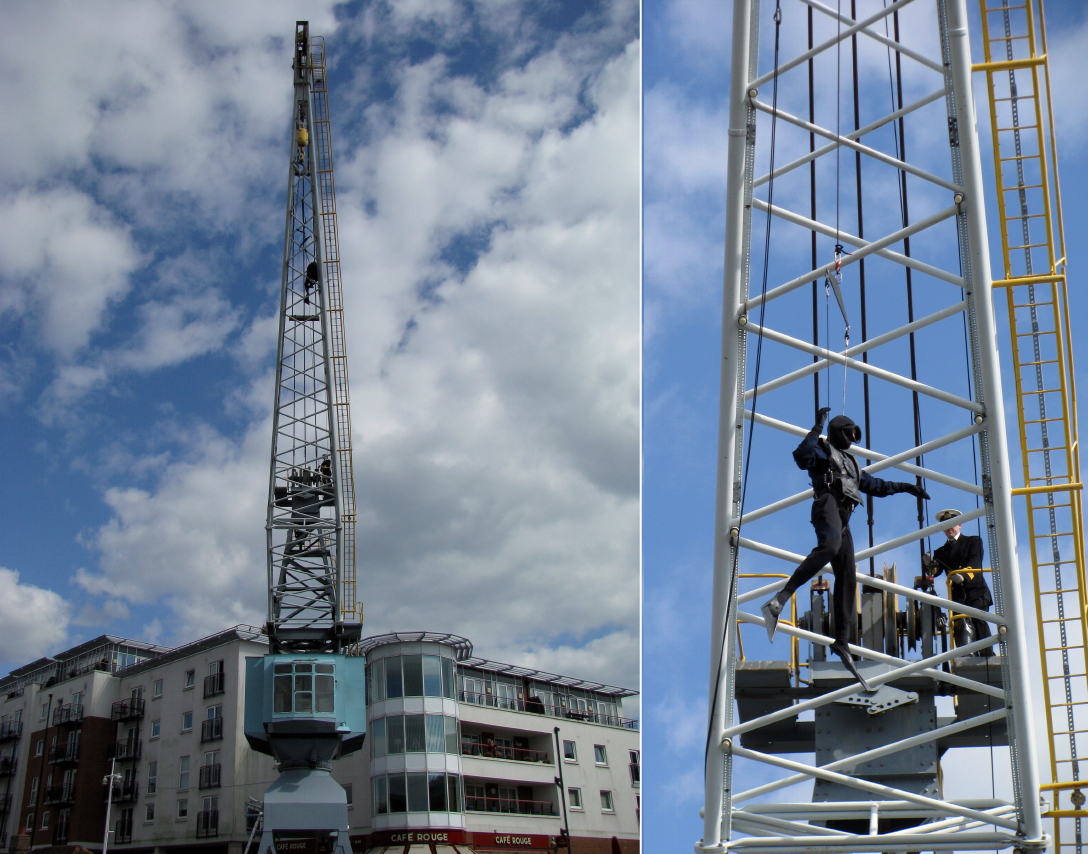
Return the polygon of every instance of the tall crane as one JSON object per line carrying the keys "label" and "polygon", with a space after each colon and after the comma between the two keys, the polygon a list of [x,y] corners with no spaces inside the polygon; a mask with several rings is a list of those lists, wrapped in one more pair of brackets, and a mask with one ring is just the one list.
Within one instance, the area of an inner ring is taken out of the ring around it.
{"label": "tall crane", "polygon": [[[991,280],[982,154],[976,129],[967,0],[900,0],[832,5],[820,0],[734,0],[730,103],[712,636],[702,838],[696,851],[839,852],[1041,849],[1046,847],[1033,728],[1032,657],[1022,605],[1013,509],[1014,492],[1026,492],[1049,526],[1033,529],[1064,567],[1063,538],[1079,538],[1063,526],[1058,496],[1074,496],[1079,476],[1059,466],[1076,433],[1050,434],[1049,465],[1032,465],[1026,488],[1015,488],[1008,452],[994,294],[1016,293],[1021,318],[1018,374],[1039,362],[1047,380],[1053,366],[1029,342],[1069,329],[1056,298],[1057,328],[1041,326],[1046,299],[1025,289],[1056,281],[1055,262],[1016,282]],[[965,511],[931,525],[920,499],[916,526],[901,512],[869,519],[868,544],[858,535],[856,579],[862,589],[859,624],[848,628],[861,679],[825,653],[838,628],[827,608],[828,582],[817,580],[795,613],[783,613],[771,657],[746,660],[740,628],[754,626],[747,650],[764,649],[758,605],[779,589],[802,556],[767,542],[768,521],[812,498],[813,491],[785,494],[785,478],[759,484],[760,507],[746,507],[749,465],[769,466],[768,450],[808,434],[811,409],[794,384],[815,375],[845,403],[848,386],[863,392],[866,437],[849,448],[873,475],[914,479]],[[923,560],[913,573],[887,564],[879,573],[873,559],[975,520],[984,534],[995,610],[968,607],[929,585]],[[1011,798],[979,785],[968,799],[947,798],[940,768],[959,747],[1009,746]],[[862,124],[858,56],[861,42],[887,52],[889,107]],[[1043,644],[1058,673],[1049,690],[1062,690],[1062,653],[1084,638],[1074,632],[1084,601],[1076,589],[1065,601],[1064,642]],[[818,321],[820,283],[838,296],[847,338],[841,351]],[[922,377],[918,367],[926,347],[946,348],[962,334],[964,364]],[[971,617],[991,631],[957,645],[943,612]],[[779,90],[791,87],[788,104],[801,104],[808,69],[808,117],[781,108]],[[814,63],[824,63],[823,85],[837,90],[830,100],[814,97]],[[763,175],[757,171],[756,139],[770,140],[771,166]],[[795,134],[787,163],[776,161],[776,132]],[[867,423],[870,393],[887,415],[878,432]],[[1039,409],[1035,394],[1030,437],[1059,413]],[[839,108],[851,95],[838,76],[853,66],[853,116]],[[786,231],[811,238],[812,256],[801,258]],[[774,29],[774,53],[759,56],[760,28]],[[840,162],[850,171],[847,213],[840,204]],[[861,340],[851,343],[847,305],[860,314]],[[912,14],[909,45],[900,39],[900,15]],[[771,222],[779,231],[778,264],[771,264]],[[877,209],[862,177],[878,181]],[[777,271],[788,262],[796,267],[782,282]],[[1048,457],[1029,442],[1024,455]],[[1018,398],[1032,394],[1017,376]],[[913,587],[899,579],[922,572]],[[1013,197],[1028,181],[1014,178]],[[1037,214],[1016,208],[1017,221]],[[811,338],[802,319],[812,312]],[[766,215],[756,231],[752,214]]]}
{"label": "tall crane", "polygon": [[986,75],[1004,277],[993,284],[1003,288],[1008,314],[1024,486],[1013,491],[1026,497],[1028,554],[1032,563],[1044,701],[1048,735],[1049,782],[1042,787],[1054,804],[1044,815],[1052,820],[1058,854],[1084,851],[1084,764],[1088,759],[1088,608],[1076,400],[1057,148],[1053,124],[1043,0],[980,0],[983,61],[973,67]]}
{"label": "tall crane", "polygon": [[268,613],[266,627],[271,651],[262,658],[247,659],[245,735],[252,749],[275,757],[281,776],[265,791],[259,854],[302,848],[333,854],[349,854],[346,791],[330,777],[332,761],[361,747],[365,734],[365,659],[343,654],[359,641],[361,624],[355,621],[354,512],[347,374],[323,40],[310,37],[308,22],[298,21],[294,39],[294,76],[270,479],[267,524]]}

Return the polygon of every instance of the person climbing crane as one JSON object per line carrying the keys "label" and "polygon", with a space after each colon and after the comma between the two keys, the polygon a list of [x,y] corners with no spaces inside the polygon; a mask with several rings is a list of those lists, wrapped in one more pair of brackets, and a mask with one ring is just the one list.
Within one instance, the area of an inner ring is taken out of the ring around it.
{"label": "person climbing crane", "polygon": [[830,407],[824,407],[817,412],[815,424],[792,454],[798,467],[807,471],[815,491],[810,520],[817,534],[817,544],[777,594],[761,608],[768,636],[772,642],[783,607],[801,586],[813,578],[830,562],[834,575],[833,607],[835,640],[830,648],[868,692],[868,685],[858,672],[848,646],[856,620],[856,587],[854,549],[849,520],[854,508],[861,503],[863,493],[877,497],[906,493],[925,499],[930,499],[924,489],[912,483],[886,481],[866,474],[848,451],[851,444],[861,441],[862,431],[848,416],[840,415],[831,419],[825,440],[821,435]]}
{"label": "person climbing crane", "polygon": [[[981,537],[961,533],[961,524],[956,524],[944,531],[947,539],[945,544],[934,550],[930,564],[926,569],[926,574],[935,577],[945,571],[950,583],[952,601],[987,612],[994,603],[982,570],[983,542]],[[963,646],[991,635],[986,620],[953,614],[953,634],[956,646]],[[936,514],[936,522],[952,521],[963,514],[958,510],[947,509]],[[994,655],[993,649],[988,647],[976,652],[976,656],[989,657]]]}

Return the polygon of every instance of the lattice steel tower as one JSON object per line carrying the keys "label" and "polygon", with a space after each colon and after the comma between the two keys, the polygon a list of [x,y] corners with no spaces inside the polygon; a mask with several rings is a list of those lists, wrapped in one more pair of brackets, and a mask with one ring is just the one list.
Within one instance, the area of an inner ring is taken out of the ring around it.
{"label": "lattice steel tower", "polygon": [[360,624],[352,621],[355,613],[354,494],[351,454],[346,354],[344,340],[331,149],[322,39],[309,39],[307,23],[300,22],[296,32],[292,129],[280,313],[267,532],[269,598],[268,633],[274,652],[305,650],[339,652],[359,638]]}
{"label": "lattice steel tower", "polygon": [[[713,613],[703,835],[695,850],[778,853],[1040,849],[1049,844],[1041,820],[1029,674],[1033,668],[1022,609],[1004,407],[965,0],[799,0],[734,0],[729,126]],[[798,591],[796,613],[784,612],[774,644],[767,648],[759,608],[803,558],[773,542],[803,523],[798,511],[814,494],[790,488],[788,449],[810,431],[814,376],[816,404],[838,407],[852,387],[852,410],[864,409],[864,444],[850,447],[872,476],[923,483],[945,505],[964,509],[957,518],[931,524],[920,499],[915,524],[905,510],[860,506],[854,515],[861,607],[852,650],[869,692],[826,652],[836,628],[828,611],[826,582]],[[994,611],[968,607],[929,585],[919,542],[976,519],[985,544]],[[940,761],[958,747],[1009,747],[1012,797],[995,797],[987,781],[969,799],[946,799]],[[847,344],[818,324],[841,266]],[[944,622],[944,611],[988,625],[991,635],[958,641]],[[859,43],[868,74],[888,72],[883,98],[859,97]],[[748,459],[764,474],[753,489],[762,507],[744,505]],[[774,224],[769,287],[754,274]],[[760,27],[775,31],[775,55],[759,57]],[[926,359],[959,340],[959,362]],[[898,563],[879,571],[874,558],[895,552]],[[853,100],[838,75],[852,66]],[[771,170],[759,172],[771,139]],[[870,398],[883,416],[870,425]],[[808,118],[801,112],[808,68]],[[776,128],[785,157],[774,160]],[[783,17],[794,30],[779,42]]]}

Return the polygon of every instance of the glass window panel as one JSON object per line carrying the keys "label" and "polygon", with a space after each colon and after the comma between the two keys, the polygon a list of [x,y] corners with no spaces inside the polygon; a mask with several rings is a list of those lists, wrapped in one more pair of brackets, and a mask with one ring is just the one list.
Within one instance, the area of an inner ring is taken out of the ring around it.
{"label": "glass window panel", "polygon": [[334,674],[334,665],[330,664],[316,664],[316,673],[321,674]]}
{"label": "glass window panel", "polygon": [[423,684],[422,655],[402,656],[404,675],[404,696],[423,696]]}
{"label": "glass window panel", "polygon": [[404,715],[405,729],[405,752],[424,752],[426,749],[426,744],[424,726],[424,715]]}
{"label": "glass window panel", "polygon": [[295,663],[294,668],[296,673],[311,673],[313,669],[313,664]]}
{"label": "glass window panel", "polygon": [[386,727],[387,722],[385,718],[378,718],[371,723],[371,739],[372,757],[379,757],[387,754]]}
{"label": "glass window panel", "polygon": [[441,658],[443,681],[443,696],[451,699],[455,698],[455,691],[456,687],[454,663],[452,659],[446,658]]}
{"label": "glass window panel", "polygon": [[404,731],[403,716],[391,716],[386,719],[387,723],[387,732],[388,752],[390,755],[404,753]]}
{"label": "glass window panel", "polygon": [[407,790],[408,812],[428,812],[428,773],[407,773]]}
{"label": "glass window panel", "polygon": [[441,715],[426,715],[426,735],[427,743],[426,748],[428,753],[445,753],[444,717]]}
{"label": "glass window panel", "polygon": [[292,666],[289,664],[274,664],[274,673],[277,674],[292,673]]}
{"label": "glass window panel", "polygon": [[389,813],[405,813],[407,810],[407,800],[405,778],[402,773],[388,775]]}
{"label": "glass window panel", "polygon": [[388,812],[387,791],[387,779],[385,775],[380,775],[374,778],[374,814],[385,814]]}
{"label": "glass window panel", "polygon": [[441,773],[430,773],[428,781],[430,810],[440,812],[447,811],[447,790],[445,780],[445,774]]}
{"label": "glass window panel", "polygon": [[303,691],[308,692],[312,691],[312,676],[305,674],[296,674],[294,688],[296,692]]}
{"label": "glass window panel", "polygon": [[386,697],[386,680],[385,659],[378,659],[374,664],[373,697],[369,699],[373,702],[378,702],[383,701]]}
{"label": "glass window panel", "polygon": [[[288,713],[292,711],[292,699],[291,694],[292,678],[290,675],[274,676],[274,712],[279,713]],[[277,670],[281,665],[277,665]]]}
{"label": "glass window panel", "polygon": [[446,777],[448,789],[448,799],[449,811],[454,812],[461,812],[462,810],[459,788],[459,782],[460,778],[456,775],[451,774],[447,774]]}
{"label": "glass window panel", "polygon": [[403,689],[401,673],[401,656],[394,656],[385,659],[386,673],[387,698],[391,699],[403,696]]}
{"label": "glass window panel", "polygon": [[423,662],[424,696],[428,696],[437,697],[442,695],[441,682],[442,682],[441,661],[439,656],[424,655]]}
{"label": "glass window panel", "polygon": [[296,692],[294,699],[295,703],[295,712],[306,713],[312,713],[313,709],[312,702],[312,694],[305,692]]}
{"label": "glass window panel", "polygon": [[460,750],[458,735],[457,719],[451,717],[444,717],[445,739],[445,753],[458,754]]}
{"label": "glass window panel", "polygon": [[334,710],[334,677],[330,675],[318,675],[315,679],[315,708],[318,713],[332,713]]}

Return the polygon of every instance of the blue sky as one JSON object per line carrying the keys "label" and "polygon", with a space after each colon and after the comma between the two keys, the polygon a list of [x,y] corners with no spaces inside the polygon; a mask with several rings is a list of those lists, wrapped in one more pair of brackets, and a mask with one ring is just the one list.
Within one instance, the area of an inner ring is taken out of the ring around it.
{"label": "blue sky", "polygon": [[[709,648],[709,602],[717,431],[727,104],[732,3],[678,1],[647,4],[644,10],[644,505],[644,671],[645,843],[649,851],[685,850],[701,836],[702,772]],[[1050,1],[1047,6],[1069,254],[1075,318],[1088,308],[1074,282],[1088,260],[1080,235],[1088,222],[1088,205],[1081,194],[1088,114],[1081,95],[1088,21],[1080,4]],[[761,506],[770,481],[787,480],[793,493],[805,487],[789,456],[792,440],[781,439],[757,456],[757,477],[749,507]],[[807,259],[807,238],[776,221],[772,234],[771,285],[789,279]],[[925,347],[920,355],[920,379],[963,364],[963,337],[953,323],[945,343]],[[878,401],[873,431],[882,444],[908,448],[914,442],[892,440],[909,431],[910,411],[890,400]],[[787,527],[773,527],[760,540],[804,554],[812,545],[805,506],[791,511]],[[888,80],[877,56],[862,84],[863,124],[888,97]],[[878,533],[911,524],[913,501],[890,497],[877,506]],[[806,382],[801,401],[767,399],[770,414],[801,424],[812,418],[811,381]],[[833,114],[834,67],[823,69],[816,112],[827,124]],[[843,157],[844,228],[854,229],[853,156]],[[806,92],[793,85],[780,91],[780,104],[795,115],[807,113]],[[769,69],[774,2],[763,2],[763,69]],[[794,47],[801,4],[783,1],[785,40]],[[853,315],[853,344],[859,340],[855,268],[845,276],[848,307]],[[797,190],[784,181],[775,198],[795,210],[807,210],[807,199],[795,201]],[[865,233],[880,233],[881,218],[892,214],[869,201]],[[775,316],[769,326],[804,332],[804,307],[794,318]],[[958,769],[984,769],[989,794],[989,755],[970,754]],[[870,320],[878,327],[901,306],[890,303],[871,308]],[[860,384],[851,384],[847,409],[859,418]],[[930,439],[942,425],[937,408],[925,413]],[[785,153],[808,144],[784,132],[779,143]],[[753,256],[762,255],[763,225],[759,218],[753,232]],[[970,456],[946,462],[971,481]],[[880,287],[887,268],[869,264],[870,287]],[[840,409],[841,372],[832,373],[835,413]],[[843,124],[853,121],[848,88],[843,95]],[[764,370],[773,371],[779,364],[773,350],[764,352]],[[831,338],[840,342],[843,324],[831,314]],[[908,130],[907,144],[922,148],[930,142]],[[986,117],[980,114],[983,151],[990,146]],[[757,154],[757,174],[766,172],[767,148]],[[983,80],[975,79],[979,107],[986,104]],[[849,85],[848,51],[844,49],[844,85]],[[933,147],[947,167],[947,145]],[[855,539],[864,538],[864,521],[854,524]],[[912,187],[913,201],[926,204],[925,194]],[[881,4],[858,2],[863,15]],[[977,43],[977,3],[968,2],[975,26]],[[1011,378],[1005,378],[1006,400],[1010,403]],[[1014,477],[1020,482],[1019,462],[1013,457]],[[932,490],[937,504],[949,493]],[[833,181],[833,172],[823,171],[822,181]],[[929,298],[919,283],[921,305]],[[887,188],[875,186],[878,201]],[[892,556],[905,562],[910,551]]]}
{"label": "blue sky", "polygon": [[481,655],[623,685],[638,684],[639,10],[634,2],[446,2],[318,2],[5,4],[0,13],[0,78],[4,80],[0,211],[0,432],[9,485],[2,501],[10,532],[0,553],[0,670],[104,632],[171,644],[265,616],[264,523],[291,92],[291,40],[297,18],[326,38],[353,407],[356,486],[359,505],[359,597],[366,605],[366,633],[427,628],[468,635]]}

